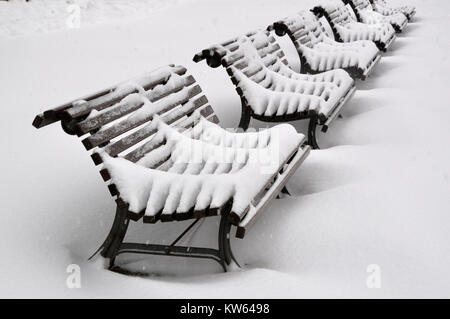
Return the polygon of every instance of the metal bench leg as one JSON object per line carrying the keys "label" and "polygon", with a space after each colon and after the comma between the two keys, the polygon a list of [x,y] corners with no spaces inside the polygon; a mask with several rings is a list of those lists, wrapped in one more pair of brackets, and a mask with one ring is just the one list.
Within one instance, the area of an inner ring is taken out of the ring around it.
{"label": "metal bench leg", "polygon": [[227,266],[233,261],[240,267],[233,254],[231,248],[230,241],[230,237],[231,223],[229,217],[229,212],[222,214],[220,222],[218,243],[219,249],[219,255],[221,262],[221,264],[225,272],[227,271]]}
{"label": "metal bench leg", "polygon": [[110,262],[109,269],[113,269],[116,256],[122,243],[129,225],[129,218],[127,218],[127,207],[121,207],[117,206],[115,218],[113,224],[109,233],[105,241],[100,248],[101,250],[101,255],[105,258],[109,258]]}
{"label": "metal bench leg", "polygon": [[317,143],[316,136],[316,129],[318,122],[318,117],[316,116],[312,116],[310,119],[308,127],[308,143],[312,148],[313,149],[320,149]]}
{"label": "metal bench leg", "polygon": [[281,198],[281,194],[285,194],[286,195],[291,196],[291,195],[286,186],[285,186],[281,189],[280,194],[279,193],[276,197],[276,199],[280,199]]}
{"label": "metal bench leg", "polygon": [[241,118],[238,127],[243,129],[244,132],[248,129],[251,118],[251,113],[250,113],[248,105],[241,99],[241,105],[242,109],[241,114]]}
{"label": "metal bench leg", "polygon": [[290,196],[291,195],[286,186],[284,186],[281,191],[281,193],[285,194]]}
{"label": "metal bench leg", "polygon": [[123,243],[129,224],[129,219],[127,216],[127,207],[121,207],[117,206],[116,215],[110,231],[104,242],[101,246],[89,259],[96,255],[99,250],[102,257],[110,259],[109,268],[111,271],[115,266],[115,260],[118,255],[127,252],[134,253],[177,256],[199,258],[206,258],[215,260],[220,264],[226,273],[227,267],[233,261],[240,267],[232,252],[230,244],[230,237],[231,223],[229,219],[229,208],[222,214],[220,222],[218,238],[218,250],[208,248],[184,247],[175,245],[199,220],[194,221],[171,245],[159,245],[132,243]]}

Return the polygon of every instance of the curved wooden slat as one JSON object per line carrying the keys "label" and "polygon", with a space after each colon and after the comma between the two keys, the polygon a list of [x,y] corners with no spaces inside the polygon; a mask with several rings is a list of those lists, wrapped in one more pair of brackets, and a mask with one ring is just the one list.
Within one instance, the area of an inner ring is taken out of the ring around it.
{"label": "curved wooden slat", "polygon": [[[126,118],[117,123],[116,123],[89,136],[83,140],[83,144],[86,148],[88,150],[93,148],[122,134],[127,132],[149,121],[153,118],[154,114],[159,115],[164,113],[168,111],[172,108],[176,106],[172,101],[161,99],[156,106],[154,107],[158,109],[155,113],[149,112],[137,118],[131,117]],[[185,80],[185,86],[191,85],[195,83],[194,77],[190,76]],[[180,101],[185,101],[181,98],[180,96]]]}
{"label": "curved wooden slat", "polygon": [[[103,126],[139,109],[144,105],[144,101],[134,101],[134,103],[122,100],[122,101],[98,114],[90,117],[78,123],[76,127],[77,133],[80,136]],[[190,76],[185,78],[183,82],[179,82],[169,90],[148,91],[143,95],[143,99],[147,99],[151,102],[155,102],[163,98],[181,90],[186,86],[194,83],[195,81],[192,76]],[[142,95],[138,95],[139,98]]]}
{"label": "curved wooden slat", "polygon": [[[155,133],[155,128],[149,123],[130,134],[104,147],[104,149],[110,156],[115,156]],[[181,98],[171,102],[167,107],[169,109],[173,108],[178,105],[186,103],[195,96],[201,93],[201,88],[197,84],[193,87],[188,89],[187,94]],[[176,119],[180,118],[190,112],[194,111],[196,107],[194,103],[188,103],[188,110],[184,110],[180,113],[178,118],[170,119],[172,124]],[[168,115],[162,118],[164,119],[168,119]],[[166,121],[167,125],[170,123]]]}

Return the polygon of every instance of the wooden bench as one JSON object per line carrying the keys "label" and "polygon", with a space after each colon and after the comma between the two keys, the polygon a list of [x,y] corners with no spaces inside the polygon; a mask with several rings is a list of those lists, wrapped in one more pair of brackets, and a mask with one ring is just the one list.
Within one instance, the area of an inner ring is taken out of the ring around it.
{"label": "wooden bench", "polygon": [[318,18],[325,17],[329,24],[333,32],[336,41],[341,42],[350,42],[360,40],[370,40],[374,42],[380,50],[385,52],[390,46],[396,38],[395,31],[391,24],[386,23],[373,25],[357,22],[352,16],[348,8],[342,3],[335,2],[322,5],[318,5],[311,10]]}
{"label": "wooden bench", "polygon": [[398,13],[402,13],[407,17],[408,21],[411,21],[416,12],[416,8],[414,6],[410,6],[406,5],[405,6],[395,7],[389,6],[386,0],[369,0],[373,7],[375,11],[387,16],[392,15]]}
{"label": "wooden bench", "polygon": [[301,66],[301,73],[309,73],[314,74],[340,68],[345,70],[354,78],[359,78],[363,80],[368,76],[373,68],[381,58],[381,53],[373,42],[368,40],[362,40],[345,43],[338,42],[328,36],[320,20],[316,18],[314,14],[308,11],[301,11],[295,15],[276,22],[268,27],[269,31],[274,30],[278,36],[284,36],[286,33],[294,44],[299,55]]}
{"label": "wooden bench", "polygon": [[[59,122],[66,133],[79,136],[86,150],[92,150],[91,157],[95,165],[100,166],[100,174],[117,204],[116,215],[111,229],[106,239],[99,249],[103,257],[109,258],[109,269],[121,270],[115,264],[116,256],[125,253],[135,253],[212,259],[220,264],[225,271],[234,258],[231,251],[229,233],[232,225],[237,226],[236,237],[242,238],[269,202],[280,193],[289,178],[308,155],[310,148],[305,144],[306,138],[289,125],[281,125],[261,132],[243,133],[226,132],[217,125],[218,119],[199,86],[183,66],[168,65],[134,79],[48,110],[36,116],[32,125],[38,128]],[[123,243],[130,220],[148,223],[188,220],[194,220],[170,245],[135,243]],[[218,237],[218,249],[181,246],[176,245],[203,217],[221,215]],[[260,151],[272,151],[278,162],[268,171],[261,171],[264,165],[254,159]],[[222,153],[226,154],[228,161],[213,157]],[[284,138],[289,139],[289,143],[278,141]],[[200,160],[193,160],[200,153]]]}
{"label": "wooden bench", "polygon": [[221,65],[225,68],[241,99],[242,111],[239,127],[247,130],[251,118],[266,122],[283,122],[304,119],[309,119],[308,142],[313,148],[319,148],[316,139],[316,125],[322,125],[322,131],[326,132],[331,122],[336,118],[344,104],[351,97],[355,90],[354,81],[344,70],[335,70],[313,75],[300,74],[290,69],[284,53],[274,38],[268,31],[258,30],[203,50],[195,55],[193,59],[196,63],[203,60],[211,67],[217,67]]}
{"label": "wooden bench", "polygon": [[390,23],[393,27],[397,33],[402,33],[401,32],[407,24],[408,20],[406,16],[402,12],[393,13],[390,15],[384,15],[374,10],[372,5],[369,0],[342,0],[344,4],[349,5],[352,9],[358,21],[363,23],[370,24]]}

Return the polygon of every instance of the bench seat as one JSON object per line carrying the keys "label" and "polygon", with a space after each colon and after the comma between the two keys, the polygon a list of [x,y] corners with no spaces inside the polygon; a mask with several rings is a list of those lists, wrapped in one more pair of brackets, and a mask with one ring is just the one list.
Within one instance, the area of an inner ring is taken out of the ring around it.
{"label": "bench seat", "polygon": [[362,40],[343,43],[336,41],[328,36],[321,22],[310,11],[301,11],[295,15],[276,22],[268,27],[269,31],[274,30],[279,37],[287,34],[295,46],[300,58],[302,73],[317,73],[342,68],[355,78],[365,79],[379,60],[381,56],[379,50],[373,41],[366,40]]}

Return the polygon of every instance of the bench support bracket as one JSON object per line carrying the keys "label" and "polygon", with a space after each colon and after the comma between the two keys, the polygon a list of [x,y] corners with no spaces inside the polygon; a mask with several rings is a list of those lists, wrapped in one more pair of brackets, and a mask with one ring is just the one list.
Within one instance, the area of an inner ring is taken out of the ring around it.
{"label": "bench support bracket", "polygon": [[248,129],[251,118],[251,114],[249,106],[245,102],[241,97],[241,106],[242,108],[240,121],[238,127],[243,129],[244,132]]}
{"label": "bench support bracket", "polygon": [[313,149],[319,149],[319,146],[317,142],[316,135],[316,129],[318,122],[318,117],[314,115],[310,118],[310,119],[308,127],[308,146],[309,144],[312,148]]}
{"label": "bench support bracket", "polygon": [[116,214],[112,227],[107,237],[102,245],[89,259],[93,257],[100,251],[101,256],[109,259],[109,269],[120,271],[119,267],[115,266],[116,257],[121,254],[126,253],[161,255],[183,257],[210,259],[216,261],[223,269],[226,273],[228,265],[233,261],[239,266],[232,252],[230,242],[230,237],[231,223],[229,218],[230,208],[226,206],[222,211],[218,234],[218,249],[199,247],[176,246],[176,243],[184,237],[189,231],[200,219],[197,219],[192,223],[169,245],[150,244],[138,243],[123,243],[129,224],[129,219],[127,216],[127,207],[117,207]]}

